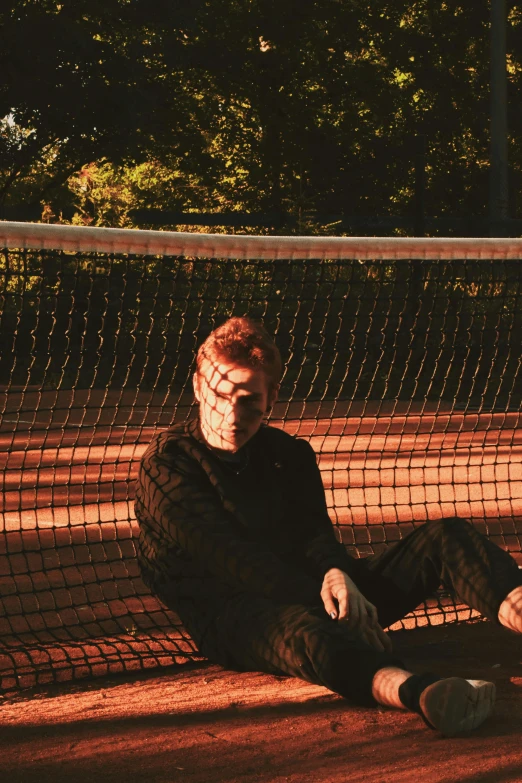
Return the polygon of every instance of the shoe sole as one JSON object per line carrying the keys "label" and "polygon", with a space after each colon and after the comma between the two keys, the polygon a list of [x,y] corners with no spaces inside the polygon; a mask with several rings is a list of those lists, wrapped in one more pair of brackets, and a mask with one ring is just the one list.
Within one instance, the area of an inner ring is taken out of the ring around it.
{"label": "shoe sole", "polygon": [[445,736],[450,737],[473,730],[483,723],[489,715],[495,702],[496,688],[493,683],[479,680],[469,680],[454,677],[441,680],[427,687],[421,695],[419,702],[423,714],[428,723],[434,728],[438,730]]}

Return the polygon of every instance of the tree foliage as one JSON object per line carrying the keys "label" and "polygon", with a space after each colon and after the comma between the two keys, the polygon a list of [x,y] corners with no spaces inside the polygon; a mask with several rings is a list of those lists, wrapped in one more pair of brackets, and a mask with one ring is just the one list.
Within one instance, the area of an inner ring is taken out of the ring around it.
{"label": "tree foliage", "polygon": [[[482,0],[467,5],[455,0],[393,0],[285,0],[193,0],[189,3],[136,0],[18,0],[0,14],[5,45],[0,56],[0,68],[5,76],[0,95],[0,202],[44,204],[57,220],[63,207],[77,205],[79,220],[109,225],[128,225],[127,211],[133,206],[154,206],[182,210],[283,210],[313,219],[315,212],[338,214],[405,214],[411,209],[415,136],[424,135],[427,145],[427,213],[432,214],[480,214],[486,211],[489,131],[489,3]],[[509,2],[509,51],[511,150],[514,193],[521,173],[522,9]]]}

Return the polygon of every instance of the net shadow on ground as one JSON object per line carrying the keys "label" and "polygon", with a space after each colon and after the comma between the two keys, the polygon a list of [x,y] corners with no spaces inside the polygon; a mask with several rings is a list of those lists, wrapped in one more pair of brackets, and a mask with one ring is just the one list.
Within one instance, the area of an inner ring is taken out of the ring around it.
{"label": "net shadow on ground", "polygon": [[[32,695],[21,695],[4,705],[1,745],[4,771],[11,783],[51,780],[61,783],[74,777],[80,783],[125,779],[133,783],[145,778],[160,783],[180,780],[195,783],[287,783],[364,783],[413,783],[419,780],[436,783],[519,783],[522,778],[522,674],[520,637],[485,622],[394,633],[396,651],[418,670],[429,668],[448,674],[494,679],[499,690],[495,712],[482,727],[469,735],[448,740],[429,730],[417,715],[388,709],[354,707],[325,689],[295,680],[254,673],[232,673],[210,665],[182,667],[157,674],[147,673],[88,683],[53,686]],[[63,757],[57,756],[57,748],[63,749]]]}

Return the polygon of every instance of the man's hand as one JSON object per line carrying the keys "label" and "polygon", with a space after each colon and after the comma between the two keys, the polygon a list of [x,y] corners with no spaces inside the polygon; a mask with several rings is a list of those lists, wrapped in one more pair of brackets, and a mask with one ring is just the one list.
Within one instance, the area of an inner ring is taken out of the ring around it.
{"label": "man's hand", "polygon": [[347,574],[336,568],[332,568],[326,574],[323,581],[321,592],[321,597],[327,613],[334,619],[346,622],[349,628],[357,632],[366,643],[380,651],[391,651],[392,647],[390,639],[380,626],[378,620],[376,607],[367,600]]}

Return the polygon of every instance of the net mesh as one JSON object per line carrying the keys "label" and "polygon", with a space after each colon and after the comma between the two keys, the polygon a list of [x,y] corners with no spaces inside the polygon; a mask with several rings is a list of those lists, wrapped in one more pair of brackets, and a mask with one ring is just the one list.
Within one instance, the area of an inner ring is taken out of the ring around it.
{"label": "net mesh", "polygon": [[[522,389],[522,241],[360,240],[287,239],[247,237],[208,238],[207,250],[196,235],[199,256],[178,253],[189,235],[119,230],[119,247],[105,230],[79,230],[63,228],[51,237],[46,226],[4,225],[1,257],[0,394],[0,456],[3,484],[0,524],[0,688],[5,691],[47,682],[176,663],[198,658],[194,646],[176,616],[159,603],[141,581],[135,555],[137,527],[133,511],[133,483],[141,455],[154,433],[194,414],[191,382],[196,349],[211,330],[233,314],[260,318],[275,338],[286,361],[281,393],[269,423],[310,440],[318,456],[330,512],[337,535],[355,557],[374,553],[432,518],[466,516],[480,530],[520,559],[522,528],[522,430],[520,412]],[[472,615],[443,593],[406,620],[406,625],[447,622]],[[144,235],[159,235],[168,252],[159,256],[156,245],[143,254],[129,252],[134,247],[143,250]],[[229,249],[218,242],[234,240]]]}

